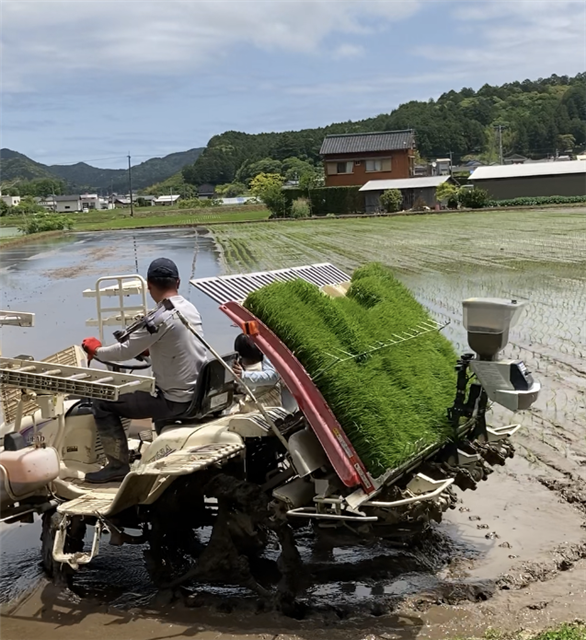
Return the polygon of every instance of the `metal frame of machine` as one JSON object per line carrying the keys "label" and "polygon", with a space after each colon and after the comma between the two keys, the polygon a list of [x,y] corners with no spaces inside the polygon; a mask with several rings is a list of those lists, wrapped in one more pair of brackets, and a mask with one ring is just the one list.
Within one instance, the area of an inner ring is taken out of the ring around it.
{"label": "metal frame of machine", "polygon": [[[256,487],[267,500],[266,507],[282,545],[289,540],[285,523],[302,519],[350,526],[361,523],[368,526],[423,522],[440,516],[456,500],[451,486],[471,487],[488,475],[484,463],[501,464],[513,453],[508,440],[520,426],[489,427],[484,420],[489,398],[508,406],[531,406],[540,388],[520,362],[498,360],[487,351],[501,348],[505,331],[496,312],[490,336],[483,327],[467,326],[477,344],[488,345],[482,360],[470,355],[459,360],[456,400],[450,414],[454,430],[454,441],[426,448],[407,463],[373,479],[314,382],[297,359],[275,334],[240,304],[249,293],[271,283],[302,278],[332,295],[344,295],[350,277],[329,263],[191,281],[194,286],[219,302],[221,310],[254,341],[271,361],[300,408],[293,414],[258,404],[251,390],[245,387],[258,409],[250,414],[220,416],[212,411],[204,419],[170,426],[151,442],[140,440],[131,472],[119,486],[89,488],[80,481],[89,464],[67,462],[66,425],[83,424],[86,435],[96,428],[90,414],[76,416],[70,411],[78,401],[67,399],[70,395],[114,400],[121,394],[139,389],[154,392],[154,378],[22,359],[0,358],[0,384],[23,390],[21,404],[33,397],[40,408],[27,418],[35,432],[33,450],[51,445],[59,459],[60,471],[38,495],[39,501],[31,506],[25,501],[9,513],[13,521],[36,512],[58,519],[52,531],[52,562],[76,568],[90,561],[98,552],[101,533],[109,530],[113,543],[145,541],[144,536],[136,539],[123,531],[150,515],[156,503],[178,478],[201,474],[216,474],[227,465],[245,466],[251,449],[258,447],[259,460],[274,459],[275,468]],[[97,297],[98,318],[93,322],[101,329],[118,323],[127,333],[153,315],[147,314],[144,280],[134,275],[98,279],[95,289],[83,292],[85,297]],[[176,315],[213,355],[221,373],[220,391],[234,379],[229,363],[213,350],[168,300],[161,305]],[[83,541],[71,546],[71,526],[77,521],[95,525],[92,549],[83,552]],[[218,522],[223,521],[221,490],[214,484],[203,504]],[[429,324],[396,339],[400,342],[443,327]],[[258,524],[262,508],[240,507],[250,522]],[[141,295],[143,304],[125,310],[125,303],[130,295]],[[119,307],[106,307],[100,302],[103,296],[118,297]],[[471,300],[466,317],[473,319],[481,307]],[[13,432],[21,430],[22,410],[9,428]],[[472,372],[483,384],[468,384]],[[37,430],[40,417],[48,421]]]}

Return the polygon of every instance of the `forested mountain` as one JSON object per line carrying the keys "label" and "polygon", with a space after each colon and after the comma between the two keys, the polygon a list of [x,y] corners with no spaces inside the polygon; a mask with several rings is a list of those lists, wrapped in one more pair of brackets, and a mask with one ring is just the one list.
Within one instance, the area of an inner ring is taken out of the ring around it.
{"label": "forested mountain", "polygon": [[6,148],[0,150],[0,179],[3,183],[17,179],[24,180],[51,179],[55,179],[55,175],[52,174],[46,165],[36,162],[24,155]]}
{"label": "forested mountain", "polygon": [[207,183],[218,184],[247,181],[250,177],[251,165],[261,162],[268,167],[273,163],[296,158],[313,163],[319,162],[319,149],[325,134],[398,130],[412,128],[416,130],[417,148],[421,158],[431,159],[445,156],[452,152],[456,163],[469,156],[491,161],[498,159],[497,126],[502,125],[504,154],[517,153],[534,158],[583,149],[586,145],[586,72],[572,78],[557,75],[535,81],[528,80],[497,86],[485,85],[477,91],[468,88],[443,94],[438,99],[425,102],[414,101],[403,104],[390,113],[360,121],[339,123],[320,128],[280,133],[249,134],[231,131],[212,137],[204,151],[194,164],[183,169],[184,181],[196,185]]}
{"label": "forested mountain", "polygon": [[[72,165],[45,165],[34,161],[24,155],[9,149],[0,149],[0,179],[5,188],[25,194],[42,195],[36,192],[39,186],[43,191],[53,180],[55,193],[87,191],[126,192],[128,188],[128,171],[124,169],[103,169],[94,167],[82,162]],[[164,180],[177,173],[186,165],[191,165],[203,151],[200,147],[186,151],[174,153],[161,158],[153,158],[134,166],[132,170],[133,189],[140,189]],[[36,184],[29,184],[32,180]],[[36,183],[42,180],[41,185]]]}

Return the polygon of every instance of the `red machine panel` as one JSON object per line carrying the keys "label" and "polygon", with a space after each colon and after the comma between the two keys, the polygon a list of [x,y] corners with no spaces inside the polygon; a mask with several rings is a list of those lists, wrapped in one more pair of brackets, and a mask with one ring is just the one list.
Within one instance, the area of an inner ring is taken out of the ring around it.
{"label": "red machine panel", "polygon": [[[360,485],[366,493],[373,493],[374,487],[370,475],[320,392],[302,365],[286,346],[273,332],[250,312],[239,304],[231,300],[219,308],[246,333],[248,333],[259,348],[270,360],[293,396],[324,449],[329,460],[343,483],[349,487]],[[250,326],[254,326],[254,331],[249,332]]]}

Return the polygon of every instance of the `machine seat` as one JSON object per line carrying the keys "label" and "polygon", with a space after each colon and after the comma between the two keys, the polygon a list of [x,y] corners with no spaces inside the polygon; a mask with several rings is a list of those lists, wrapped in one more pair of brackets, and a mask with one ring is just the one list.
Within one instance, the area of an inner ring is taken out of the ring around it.
{"label": "machine seat", "polygon": [[[156,433],[160,434],[163,428],[176,424],[193,423],[201,422],[218,415],[232,405],[235,391],[235,382],[233,377],[228,373],[219,360],[213,359],[205,363],[198,377],[192,400],[184,414],[178,417],[153,421]],[[238,356],[235,352],[223,357],[228,365],[232,366]]]}

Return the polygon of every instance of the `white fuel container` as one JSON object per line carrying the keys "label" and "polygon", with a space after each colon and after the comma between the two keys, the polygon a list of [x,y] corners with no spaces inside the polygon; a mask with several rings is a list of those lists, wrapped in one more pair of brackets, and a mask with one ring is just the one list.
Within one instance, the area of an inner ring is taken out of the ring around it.
{"label": "white fuel container", "polygon": [[0,503],[3,508],[42,489],[47,484],[58,477],[60,468],[58,455],[56,450],[50,447],[42,448],[28,447],[14,451],[0,451]]}

